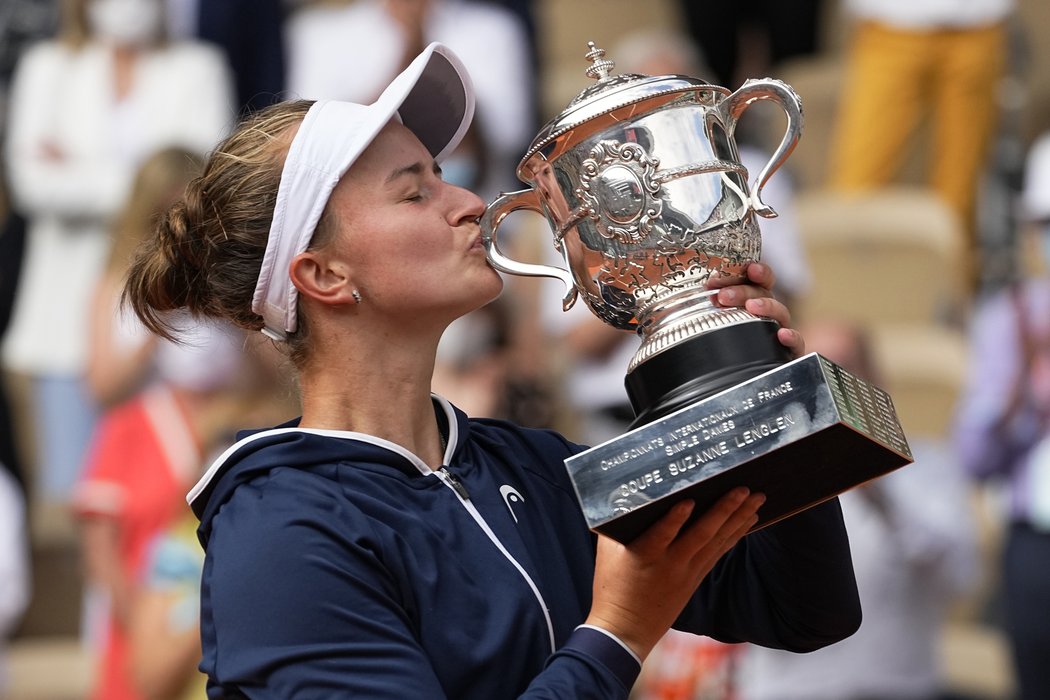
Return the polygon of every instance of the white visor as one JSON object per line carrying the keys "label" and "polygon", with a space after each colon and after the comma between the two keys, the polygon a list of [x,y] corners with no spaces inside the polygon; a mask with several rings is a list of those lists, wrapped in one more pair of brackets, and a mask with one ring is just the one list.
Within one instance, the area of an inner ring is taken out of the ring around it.
{"label": "white visor", "polygon": [[396,77],[372,105],[322,100],[311,106],[292,141],[284,164],[266,248],[252,302],[252,310],[264,318],[263,334],[281,341],[297,329],[297,291],[290,278],[290,264],[295,257],[307,249],[331,193],[345,173],[376,136],[394,118],[408,127],[439,162],[459,145],[472,119],[475,102],[472,84],[463,64],[448,48],[433,42],[400,74]]}

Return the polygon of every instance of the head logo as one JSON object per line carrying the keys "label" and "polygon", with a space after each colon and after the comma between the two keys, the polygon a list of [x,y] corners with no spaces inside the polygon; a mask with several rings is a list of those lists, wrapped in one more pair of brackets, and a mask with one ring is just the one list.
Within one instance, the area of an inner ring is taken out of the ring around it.
{"label": "head logo", "polygon": [[518,519],[513,508],[515,504],[524,503],[524,497],[513,487],[504,483],[499,490],[516,524]]}

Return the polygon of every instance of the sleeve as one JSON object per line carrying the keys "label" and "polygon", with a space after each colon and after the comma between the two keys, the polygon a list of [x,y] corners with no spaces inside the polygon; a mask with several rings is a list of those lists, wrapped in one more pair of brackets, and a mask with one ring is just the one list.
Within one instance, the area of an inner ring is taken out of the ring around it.
{"label": "sleeve", "polygon": [[[243,483],[214,517],[203,578],[202,670],[208,671],[210,696],[261,699],[356,697],[375,699],[427,698],[437,700],[446,696],[433,665],[456,660],[430,658],[417,640],[411,617],[406,613],[401,583],[384,563],[368,522],[338,497],[309,486],[290,486],[286,479],[280,489]],[[576,630],[519,697],[538,700],[570,697],[581,700],[625,700],[641,666],[623,645],[602,631],[584,627]]]}
{"label": "sleeve", "polygon": [[1012,420],[1004,422],[1011,392],[1018,381],[1020,350],[1014,310],[1008,292],[980,304],[973,314],[970,335],[970,365],[966,375],[967,381],[960,398],[954,428],[954,441],[961,464],[965,471],[976,478],[1008,475],[1018,462],[1020,456],[1041,437],[1040,425],[1031,412],[1022,410]]}
{"label": "sleeve", "polygon": [[704,581],[675,625],[676,629],[707,635],[722,642],[749,642],[763,646],[798,652],[812,651],[839,641],[853,634],[860,626],[861,610],[848,539],[837,497],[747,536],[722,559]]}
{"label": "sleeve", "polygon": [[59,46],[46,42],[30,48],[18,63],[13,76],[9,102],[9,120],[6,144],[8,176],[14,202],[21,212],[29,216],[49,215],[65,218],[103,219],[112,215],[122,203],[129,181],[127,170],[112,159],[70,155],[62,159],[48,158],[43,147],[49,143],[61,148],[55,125],[55,115],[76,107],[66,102],[64,85],[74,59]]}
{"label": "sleeve", "polygon": [[539,674],[519,700],[561,700],[568,697],[577,700],[626,700],[641,670],[640,660],[619,639],[602,629],[587,625],[580,625],[561,648],[549,658],[543,673]]}
{"label": "sleeve", "polygon": [[127,482],[128,464],[132,463],[142,441],[150,439],[150,432],[145,422],[141,420],[137,400],[114,408],[103,416],[98,423],[87,452],[83,471],[75,487],[72,500],[73,511],[79,516],[97,516],[118,517],[126,508],[128,495]]}
{"label": "sleeve", "polygon": [[184,526],[181,522],[177,527],[156,536],[151,544],[143,587],[147,589],[170,594],[173,600],[168,611],[168,623],[171,629],[179,631],[188,630],[196,626],[199,618],[200,582],[203,557],[199,544],[188,539],[183,532]]}

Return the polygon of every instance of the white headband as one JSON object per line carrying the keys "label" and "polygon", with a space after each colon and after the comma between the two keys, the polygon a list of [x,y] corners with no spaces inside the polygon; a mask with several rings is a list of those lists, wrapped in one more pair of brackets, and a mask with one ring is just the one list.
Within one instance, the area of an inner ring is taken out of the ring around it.
{"label": "white headband", "polygon": [[283,340],[297,328],[297,291],[290,278],[290,265],[294,258],[307,249],[332,191],[346,172],[382,129],[393,119],[399,120],[415,134],[436,160],[440,161],[457,146],[468,128],[474,111],[474,93],[469,77],[460,60],[441,44],[433,43],[424,50],[387,88],[375,103],[369,105],[321,100],[311,106],[292,141],[284,164],[265,252],[252,302],[252,311],[261,315],[264,321],[263,333],[277,340]]}

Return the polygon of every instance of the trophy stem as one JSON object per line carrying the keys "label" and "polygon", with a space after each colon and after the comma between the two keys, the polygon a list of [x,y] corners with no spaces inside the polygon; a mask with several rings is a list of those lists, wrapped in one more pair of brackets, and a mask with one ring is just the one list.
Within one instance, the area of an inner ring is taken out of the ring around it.
{"label": "trophy stem", "polygon": [[756,317],[753,321],[738,323],[691,337],[652,356],[628,373],[625,381],[627,392],[636,416],[630,427],[636,428],[661,418],[679,409],[779,366],[791,359],[789,351],[777,339],[778,323]]}

